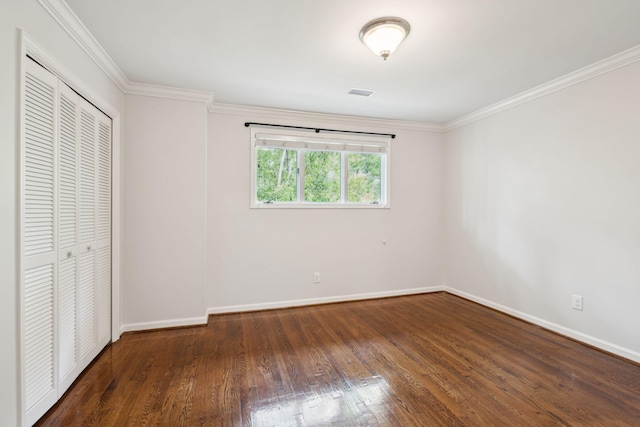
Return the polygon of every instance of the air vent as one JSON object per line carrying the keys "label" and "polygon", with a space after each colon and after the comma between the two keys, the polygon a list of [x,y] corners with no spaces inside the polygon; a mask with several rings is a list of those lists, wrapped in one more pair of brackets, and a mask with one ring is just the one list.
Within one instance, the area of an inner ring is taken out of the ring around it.
{"label": "air vent", "polygon": [[376,92],[372,90],[361,89],[353,88],[347,93],[350,95],[354,95],[359,96],[368,97],[374,94]]}

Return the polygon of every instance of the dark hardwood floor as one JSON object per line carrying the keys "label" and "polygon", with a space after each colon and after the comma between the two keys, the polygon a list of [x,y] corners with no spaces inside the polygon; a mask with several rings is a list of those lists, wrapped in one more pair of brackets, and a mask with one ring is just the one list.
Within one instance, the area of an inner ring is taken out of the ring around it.
{"label": "dark hardwood floor", "polygon": [[445,293],[438,293],[403,297],[210,317],[208,326],[123,335],[120,340],[107,348],[61,400],[38,424],[44,426],[100,425],[105,426],[433,426],[442,425],[499,426],[640,426],[640,367],[526,323]]}

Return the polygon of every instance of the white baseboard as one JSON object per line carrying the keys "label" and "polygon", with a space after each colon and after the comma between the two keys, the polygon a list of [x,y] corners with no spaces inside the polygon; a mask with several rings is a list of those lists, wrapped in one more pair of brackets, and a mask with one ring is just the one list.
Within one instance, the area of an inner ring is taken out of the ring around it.
{"label": "white baseboard", "polygon": [[390,291],[315,298],[230,306],[211,307],[207,309],[207,315],[201,317],[123,324],[119,333],[186,326],[207,325],[208,315],[244,312],[263,310],[295,307],[362,300],[428,293],[444,291],[463,298],[542,327],[549,330],[638,363],[640,363],[640,353],[631,350],[565,327],[508,307],[462,291],[446,286],[427,287]]}
{"label": "white baseboard", "polygon": [[449,293],[491,308],[542,327],[549,330],[565,336],[630,360],[640,363],[640,353],[625,348],[591,336],[536,317],[485,299],[444,285],[443,290]]}
{"label": "white baseboard", "polygon": [[283,308],[339,302],[371,299],[407,295],[427,293],[443,291],[445,287],[440,286],[417,288],[395,291],[391,291],[340,296],[274,302],[231,306],[212,307],[207,310],[207,316],[199,317],[177,319],[157,321],[123,324],[120,329],[120,335],[126,332],[144,331],[145,330],[189,326],[206,325],[209,314],[221,314]]}
{"label": "white baseboard", "polygon": [[434,286],[432,287],[416,288],[403,290],[358,294],[295,300],[290,300],[275,302],[252,304],[244,305],[228,306],[212,307],[207,310],[207,314],[218,314],[244,312],[273,309],[296,307],[321,304],[362,300],[399,296],[437,292],[445,290],[443,286]]}
{"label": "white baseboard", "polygon": [[158,329],[189,326],[207,325],[207,316],[203,316],[199,317],[177,319],[157,321],[123,324],[120,329],[120,334],[127,332],[141,331],[145,330]]}

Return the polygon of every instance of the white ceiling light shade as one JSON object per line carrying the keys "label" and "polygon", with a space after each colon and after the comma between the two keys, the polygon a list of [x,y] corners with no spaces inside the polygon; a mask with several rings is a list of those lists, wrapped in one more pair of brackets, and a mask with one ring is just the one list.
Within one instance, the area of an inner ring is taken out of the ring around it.
{"label": "white ceiling light shade", "polygon": [[386,60],[390,54],[394,52],[399,45],[408,35],[410,31],[410,26],[408,22],[403,19],[395,17],[383,17],[371,21],[364,26],[360,32],[360,39],[372,52]]}

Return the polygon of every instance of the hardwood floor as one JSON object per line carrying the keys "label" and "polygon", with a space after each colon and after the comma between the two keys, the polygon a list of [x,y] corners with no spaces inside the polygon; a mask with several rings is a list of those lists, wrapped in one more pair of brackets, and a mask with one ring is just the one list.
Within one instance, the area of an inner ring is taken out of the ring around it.
{"label": "hardwood floor", "polygon": [[106,426],[425,426],[429,425],[522,426],[574,425],[579,426],[640,426],[640,366],[621,360],[518,320],[445,293],[438,293],[386,299],[210,317],[208,326],[124,335],[119,341],[108,347],[58,404],[38,424],[44,426],[98,425]]}

